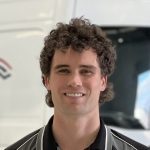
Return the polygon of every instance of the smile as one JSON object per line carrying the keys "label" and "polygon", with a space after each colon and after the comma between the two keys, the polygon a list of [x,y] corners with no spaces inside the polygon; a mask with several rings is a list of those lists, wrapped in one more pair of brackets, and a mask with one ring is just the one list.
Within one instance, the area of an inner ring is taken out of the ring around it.
{"label": "smile", "polygon": [[65,96],[74,97],[81,97],[85,95],[84,93],[64,93]]}

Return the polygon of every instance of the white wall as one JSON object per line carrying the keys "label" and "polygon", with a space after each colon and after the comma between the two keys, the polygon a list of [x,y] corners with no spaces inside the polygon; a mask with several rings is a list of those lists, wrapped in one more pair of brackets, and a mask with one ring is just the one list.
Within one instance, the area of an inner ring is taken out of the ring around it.
{"label": "white wall", "polygon": [[90,19],[92,23],[95,23],[101,25],[107,25],[105,26],[112,25],[131,25],[150,26],[150,1],[148,0],[76,0],[76,8],[74,14],[76,16],[85,16],[85,17]]}

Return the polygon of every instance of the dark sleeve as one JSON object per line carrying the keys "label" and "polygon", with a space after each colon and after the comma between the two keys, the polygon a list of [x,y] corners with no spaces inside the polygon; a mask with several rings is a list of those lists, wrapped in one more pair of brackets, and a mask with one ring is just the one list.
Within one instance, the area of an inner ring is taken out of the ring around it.
{"label": "dark sleeve", "polygon": [[[38,133],[40,129],[37,130],[29,134],[18,141],[6,148],[3,150],[15,150],[21,146],[21,145],[27,141],[32,137]],[[35,139],[34,137],[30,143],[33,143],[36,139],[37,136],[35,136]]]}
{"label": "dark sleeve", "polygon": [[113,133],[125,141],[129,143],[135,147],[136,148],[138,149],[136,150],[150,150],[148,147],[130,138],[116,131],[111,129],[112,133]]}

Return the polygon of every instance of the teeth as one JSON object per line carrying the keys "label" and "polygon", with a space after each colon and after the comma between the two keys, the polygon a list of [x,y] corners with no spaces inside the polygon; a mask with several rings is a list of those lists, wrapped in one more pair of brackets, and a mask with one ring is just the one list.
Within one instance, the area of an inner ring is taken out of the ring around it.
{"label": "teeth", "polygon": [[80,97],[84,95],[81,93],[65,93],[66,96],[75,97]]}

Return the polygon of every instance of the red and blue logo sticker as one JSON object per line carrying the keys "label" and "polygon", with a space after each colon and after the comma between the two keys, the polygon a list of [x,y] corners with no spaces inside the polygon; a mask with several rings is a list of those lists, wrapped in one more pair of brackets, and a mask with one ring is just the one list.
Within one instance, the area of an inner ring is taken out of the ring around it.
{"label": "red and blue logo sticker", "polygon": [[11,78],[11,73],[12,67],[9,62],[5,60],[2,58],[0,58],[0,78],[4,79],[4,80],[9,78],[10,76]]}

